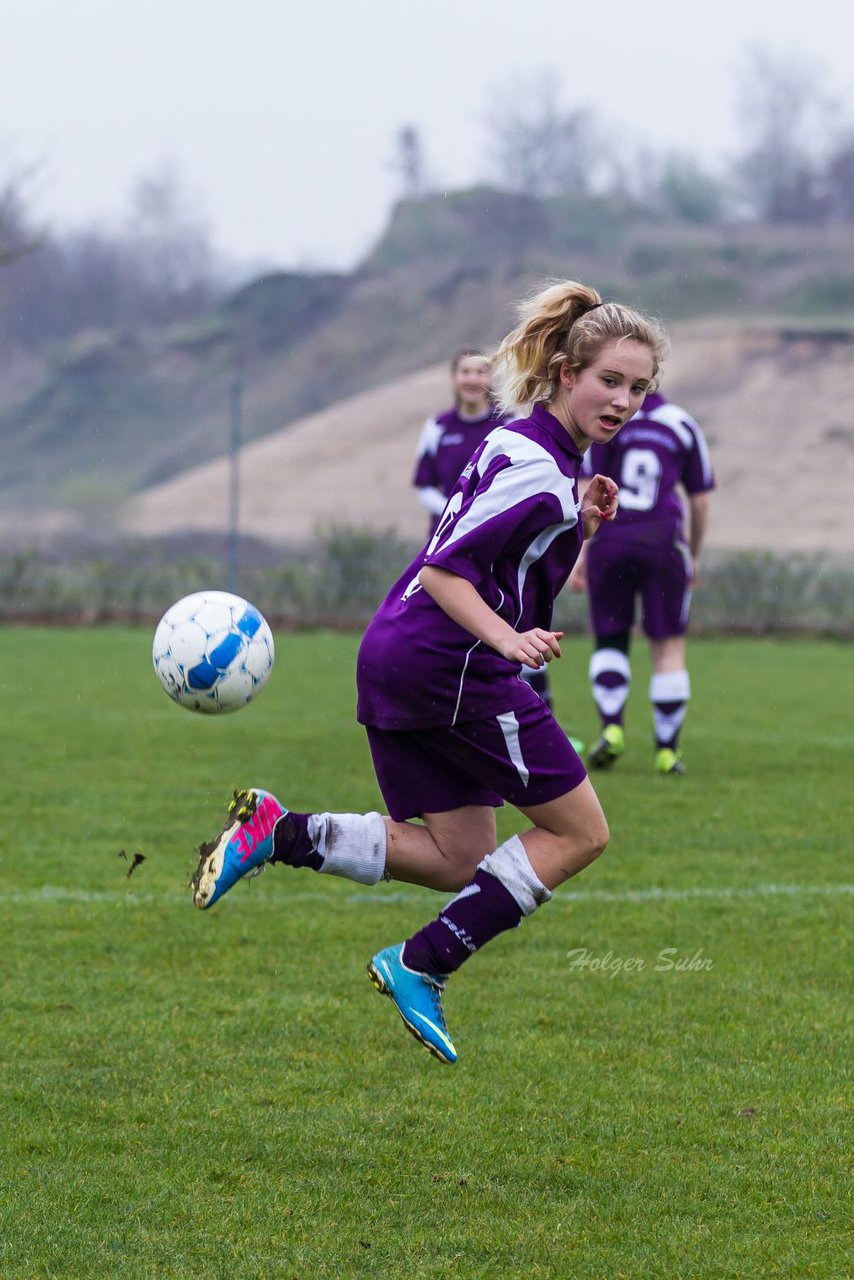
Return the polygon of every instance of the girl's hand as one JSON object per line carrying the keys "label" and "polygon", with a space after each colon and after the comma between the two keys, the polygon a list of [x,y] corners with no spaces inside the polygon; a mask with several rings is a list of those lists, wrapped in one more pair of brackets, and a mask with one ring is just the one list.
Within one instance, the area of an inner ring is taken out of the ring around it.
{"label": "girl's hand", "polygon": [[613,480],[598,473],[591,480],[582,499],[581,508],[585,539],[592,537],[602,520],[614,520],[618,509],[618,487]]}
{"label": "girl's hand", "polygon": [[535,669],[539,669],[554,658],[561,658],[561,651],[559,641],[565,633],[548,631],[540,628],[535,628],[521,633],[514,633],[501,643],[498,651],[507,659]]}
{"label": "girl's hand", "polygon": [[535,628],[520,633],[495,613],[470,582],[450,571],[426,564],[419,573],[419,583],[444,611],[457,623],[509,661],[537,669],[561,654],[559,642],[564,633]]}

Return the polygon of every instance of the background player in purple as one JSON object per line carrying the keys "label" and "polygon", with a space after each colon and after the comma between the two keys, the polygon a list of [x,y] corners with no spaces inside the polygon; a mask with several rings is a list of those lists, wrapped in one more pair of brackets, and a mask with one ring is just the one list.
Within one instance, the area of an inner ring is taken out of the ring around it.
{"label": "background player in purple", "polygon": [[[366,726],[376,774],[389,814],[293,813],[261,788],[236,793],[222,834],[202,848],[192,887],[195,906],[209,908],[242,877],[273,861],[374,885],[385,877],[457,894],[439,915],[407,940],[384,947],[367,967],[376,989],[391,998],[407,1027],[432,1054],[447,1064],[457,1059],[441,1006],[445,981],[471,954],[547,902],[556,888],[599,856],[608,841],[608,827],[584,766],[544,702],[519,677],[520,663],[536,669],[560,655],[561,633],[551,630],[552,605],[577,559],[583,540],[617,512],[617,484],[595,475],[579,502],[577,480],[587,446],[611,439],[638,408],[655,381],[666,340],[658,324],[572,281],[548,287],[522,307],[520,324],[501,344],[505,403],[529,406],[529,417],[494,428],[465,466],[432,539],[392,588],[364,634],[357,661],[358,719]],[[495,810],[504,800],[516,806],[527,822],[522,834],[497,843]]]}
{"label": "background player in purple", "polygon": [[[453,407],[427,420],[422,429],[413,481],[420,500],[431,514],[428,538],[434,534],[443,511],[464,467],[487,434],[496,426],[506,423],[511,416],[496,404],[492,389],[491,361],[480,349],[463,348],[454,356],[450,368],[455,403]],[[538,670],[523,667],[522,676],[548,705],[552,706],[551,691],[547,671],[544,667]],[[581,754],[585,746],[578,738],[570,738],[574,748]]]}
{"label": "background player in purple", "polygon": [[[590,767],[609,768],[625,749],[623,718],[631,680],[629,652],[637,596],[642,600],[642,626],[650,644],[653,670],[649,693],[653,711],[656,769],[663,774],[677,775],[685,771],[677,745],[691,690],[684,649],[692,588],[697,583],[700,554],[707,525],[709,495],[715,483],[704,434],[694,418],[657,391],[647,395],[641,408],[611,444],[594,443],[586,456],[583,471],[589,477],[598,471],[613,478],[620,486],[620,510],[615,520],[599,531],[573,572],[572,584],[577,590],[587,586],[595,646],[589,669],[591,688],[602,720],[602,734],[586,757]],[[677,490],[681,485],[688,497],[688,527],[686,536],[684,507]]]}
{"label": "background player in purple", "polygon": [[420,501],[430,513],[428,539],[434,533],[449,496],[470,456],[492,428],[505,421],[507,415],[495,404],[491,389],[491,371],[489,359],[483,352],[474,348],[464,348],[454,356],[450,367],[454,406],[428,419],[422,428],[413,480]]}

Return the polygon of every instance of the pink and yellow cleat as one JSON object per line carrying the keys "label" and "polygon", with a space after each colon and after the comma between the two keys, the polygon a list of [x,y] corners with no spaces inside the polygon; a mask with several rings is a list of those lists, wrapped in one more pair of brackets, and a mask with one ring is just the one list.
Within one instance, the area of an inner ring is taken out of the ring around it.
{"label": "pink and yellow cleat", "polygon": [[277,821],[288,812],[273,795],[258,788],[234,792],[225,826],[215,841],[202,843],[199,848],[199,863],[190,883],[193,891],[193,904],[200,909],[210,908],[235,884],[247,875],[258,874],[273,854],[273,834]]}

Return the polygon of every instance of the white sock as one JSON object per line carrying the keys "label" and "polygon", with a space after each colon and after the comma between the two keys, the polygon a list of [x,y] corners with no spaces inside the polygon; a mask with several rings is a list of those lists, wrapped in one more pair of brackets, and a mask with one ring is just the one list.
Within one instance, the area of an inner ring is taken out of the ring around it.
{"label": "white sock", "polygon": [[374,885],[382,879],[386,864],[387,835],[385,821],[380,813],[373,812],[366,814],[337,814],[323,813],[310,815],[308,819],[308,835],[323,860],[320,872],[344,877],[365,885]]}
{"label": "white sock", "polygon": [[525,917],[530,914],[553,896],[538,878],[528,858],[524,845],[519,837],[514,835],[478,863],[478,869],[487,872],[500,881],[516,901]]}
{"label": "white sock", "polygon": [[596,649],[591,656],[589,666],[589,679],[594,700],[602,717],[610,719],[620,716],[629,694],[631,679],[631,669],[628,656],[620,650],[607,648]]}
{"label": "white sock", "polygon": [[652,706],[656,741],[661,747],[675,743],[685,718],[690,694],[690,681],[688,671],[683,670],[653,674],[650,681],[649,695]]}

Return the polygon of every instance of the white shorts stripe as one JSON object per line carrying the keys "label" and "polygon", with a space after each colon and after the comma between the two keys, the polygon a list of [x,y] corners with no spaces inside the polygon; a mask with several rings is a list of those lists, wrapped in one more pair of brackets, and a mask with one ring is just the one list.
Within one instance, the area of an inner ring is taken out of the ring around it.
{"label": "white shorts stripe", "polygon": [[528,785],[530,775],[524,761],[519,740],[519,726],[515,713],[509,712],[495,716],[504,737],[510,759],[514,766],[524,786]]}

